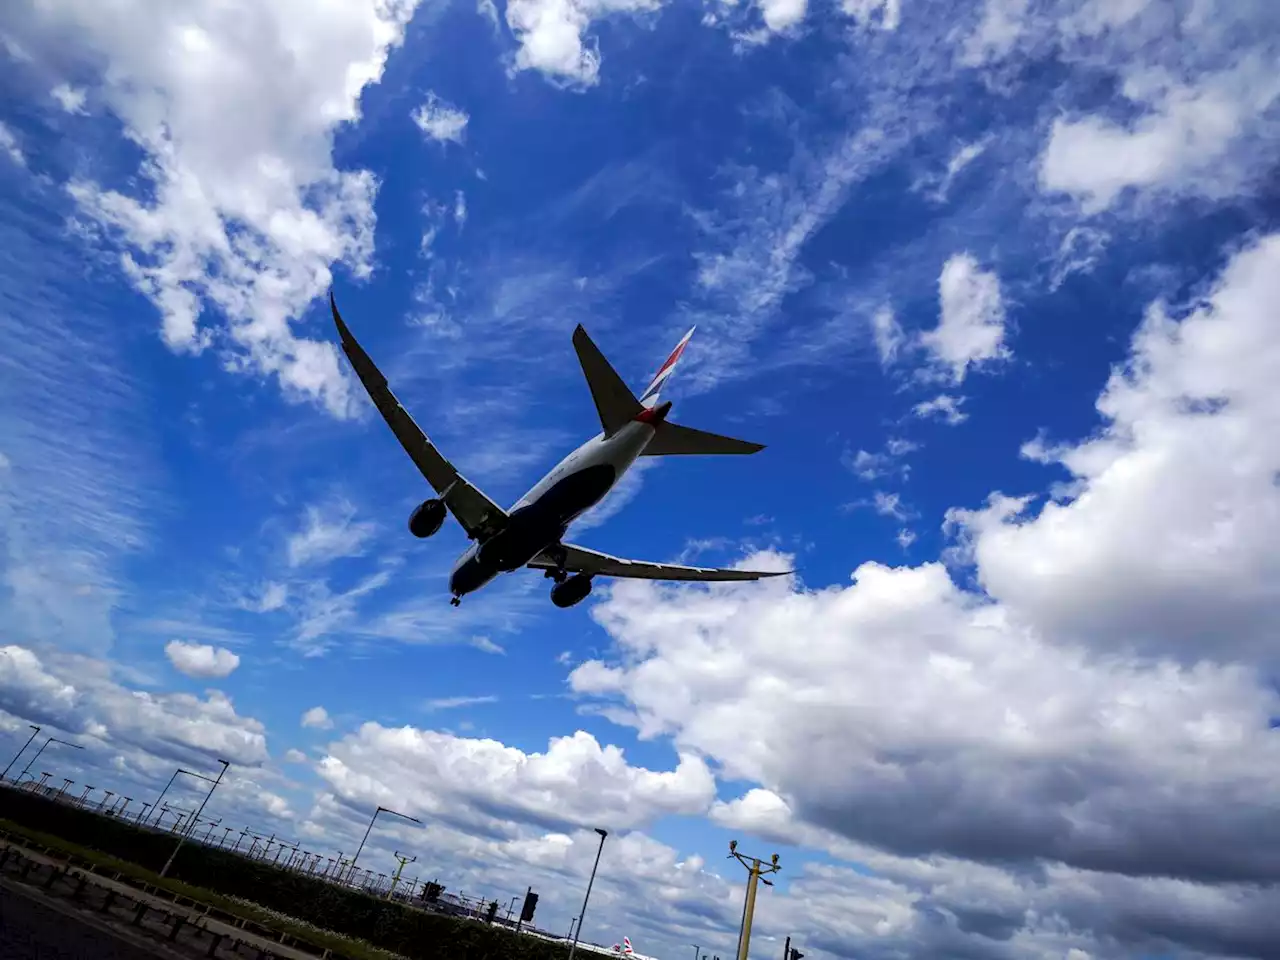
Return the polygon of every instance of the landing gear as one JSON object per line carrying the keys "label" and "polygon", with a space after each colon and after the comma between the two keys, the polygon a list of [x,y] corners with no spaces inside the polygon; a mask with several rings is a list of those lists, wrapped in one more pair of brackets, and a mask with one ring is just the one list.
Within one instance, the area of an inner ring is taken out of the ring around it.
{"label": "landing gear", "polygon": [[450,598],[450,604],[455,607],[460,606],[460,597],[455,595]]}
{"label": "landing gear", "polygon": [[[564,608],[571,607],[587,597],[590,593],[592,584],[590,576],[586,574],[578,574],[558,581],[551,591],[551,600],[557,607]],[[563,577],[563,571],[559,572]]]}

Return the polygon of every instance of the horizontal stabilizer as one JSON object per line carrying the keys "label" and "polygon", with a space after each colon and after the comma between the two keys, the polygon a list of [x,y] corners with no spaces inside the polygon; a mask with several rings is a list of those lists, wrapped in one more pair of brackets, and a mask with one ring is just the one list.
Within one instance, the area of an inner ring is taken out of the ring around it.
{"label": "horizontal stabilizer", "polygon": [[595,404],[606,438],[611,436],[636,417],[644,409],[640,402],[587,334],[582,325],[578,325],[574,332],[572,340]]}
{"label": "horizontal stabilizer", "polygon": [[655,435],[643,452],[643,456],[752,454],[764,448],[763,444],[737,439],[683,426],[669,421],[657,423]]}

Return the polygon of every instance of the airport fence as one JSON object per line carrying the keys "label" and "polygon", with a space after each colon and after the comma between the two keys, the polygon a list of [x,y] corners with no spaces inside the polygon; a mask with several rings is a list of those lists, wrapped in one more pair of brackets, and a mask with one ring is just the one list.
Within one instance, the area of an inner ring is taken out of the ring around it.
{"label": "airport fence", "polygon": [[[171,867],[168,876],[191,886],[253,903],[270,911],[368,943],[415,960],[564,960],[565,944],[536,937],[514,936],[506,928],[447,916],[375,896],[222,849],[192,843],[185,846]],[[62,838],[68,842],[133,863],[149,871],[158,872],[174,850],[175,839],[171,834],[56,801],[40,794],[0,787],[0,819]]]}

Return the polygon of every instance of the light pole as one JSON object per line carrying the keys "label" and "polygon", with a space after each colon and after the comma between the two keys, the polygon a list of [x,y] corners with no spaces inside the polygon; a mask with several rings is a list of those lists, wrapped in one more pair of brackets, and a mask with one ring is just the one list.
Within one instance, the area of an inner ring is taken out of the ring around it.
{"label": "light pole", "polygon": [[[56,743],[69,746],[78,749],[84,749],[81,745],[62,740],[55,737],[49,737],[37,752],[26,765],[16,780],[21,781],[22,777],[26,774],[32,764],[51,743]],[[15,756],[15,763],[17,758]]]}
{"label": "light pole", "polygon": [[[695,951],[695,956],[694,960],[700,960],[700,946],[696,944],[693,944]],[[787,957],[786,960],[790,960]]]}
{"label": "light pole", "polygon": [[[749,950],[749,943],[758,882],[766,874],[774,873],[780,870],[778,862],[779,858],[776,853],[772,855],[770,867],[763,867],[760,858],[749,858],[737,852],[737,840],[730,840],[730,856],[748,868],[749,876],[745,897],[743,917],[738,950],[738,960],[746,960]],[[763,880],[767,885],[772,883],[768,880]]]}
{"label": "light pole", "polygon": [[184,768],[179,767],[175,771],[157,799],[150,806],[157,812],[156,820],[158,825],[161,816],[158,812],[161,810],[161,801],[179,774],[184,774],[198,778],[213,783],[212,779]]}
{"label": "light pole", "polygon": [[578,942],[589,897],[600,858],[607,831],[601,828],[595,828],[595,832],[600,835],[600,842],[584,899],[582,910],[579,915],[577,929],[575,933],[568,960],[573,960]]}
{"label": "light pole", "polygon": [[28,724],[28,726],[34,731],[23,746],[13,757],[0,775],[0,783],[6,778],[12,766],[31,743],[41,730],[40,726]]}
{"label": "light pole", "polygon": [[166,875],[183,843],[190,833],[204,808],[229,766],[229,761],[219,759],[222,769],[210,788],[208,793],[193,816],[188,830],[182,832],[174,849],[160,873],[161,878]]}
{"label": "light pole", "polygon": [[348,871],[345,875],[348,881],[354,875],[355,865],[366,842],[373,825],[380,813],[385,812],[421,825],[421,820],[378,805],[355,855],[350,862]]}

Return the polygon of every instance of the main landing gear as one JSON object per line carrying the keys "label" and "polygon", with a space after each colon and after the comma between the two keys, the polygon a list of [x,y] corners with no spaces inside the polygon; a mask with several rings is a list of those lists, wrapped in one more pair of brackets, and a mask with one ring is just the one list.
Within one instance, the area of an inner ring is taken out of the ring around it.
{"label": "main landing gear", "polygon": [[460,606],[460,597],[455,595],[450,597],[450,604],[455,607]]}

